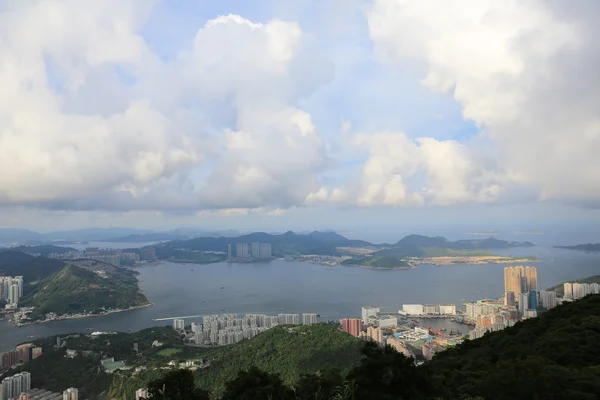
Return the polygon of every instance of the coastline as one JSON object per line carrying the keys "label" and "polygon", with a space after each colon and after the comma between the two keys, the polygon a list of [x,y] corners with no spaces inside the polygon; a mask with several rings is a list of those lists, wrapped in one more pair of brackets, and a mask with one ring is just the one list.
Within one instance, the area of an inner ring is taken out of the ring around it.
{"label": "coastline", "polygon": [[124,309],[114,310],[110,310],[106,312],[102,313],[95,314],[75,315],[68,315],[67,317],[54,319],[37,321],[33,321],[22,323],[15,323],[15,327],[20,327],[28,325],[38,324],[50,322],[68,320],[75,319],[79,319],[91,317],[98,317],[105,316],[111,314],[129,311],[142,308],[153,306],[154,305],[153,301],[143,305],[135,306]]}

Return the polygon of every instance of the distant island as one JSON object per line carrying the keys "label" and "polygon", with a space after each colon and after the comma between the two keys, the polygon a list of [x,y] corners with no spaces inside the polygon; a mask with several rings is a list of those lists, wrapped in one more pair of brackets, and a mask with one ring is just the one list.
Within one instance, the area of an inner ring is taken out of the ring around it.
{"label": "distant island", "polygon": [[572,250],[576,250],[588,252],[600,252],[600,243],[589,243],[587,244],[582,244],[570,246],[554,246],[554,248],[567,249]]}
{"label": "distant island", "polygon": [[15,321],[18,325],[26,323],[100,315],[150,305],[148,300],[139,288],[135,272],[93,260],[71,261],[65,262],[40,256],[36,257],[16,250],[0,251],[0,275],[11,276],[23,276],[23,295],[18,304],[20,309],[15,316]]}
{"label": "distant island", "polygon": [[331,266],[336,265],[356,266],[379,269],[404,269],[413,268],[418,264],[451,265],[465,263],[500,263],[536,261],[535,257],[496,256],[490,250],[535,246],[530,242],[503,241],[493,238],[450,241],[443,237],[431,237],[419,235],[410,235],[393,244],[376,244],[361,240],[352,240],[334,232],[322,232],[316,231],[301,235],[290,231],[282,234],[254,233],[237,237],[201,237],[183,241],[172,241],[154,245],[156,256],[159,260],[167,260],[177,262],[189,262],[206,263],[226,261],[229,245],[233,248],[239,243],[269,243],[272,247],[272,253],[274,257],[318,263]]}

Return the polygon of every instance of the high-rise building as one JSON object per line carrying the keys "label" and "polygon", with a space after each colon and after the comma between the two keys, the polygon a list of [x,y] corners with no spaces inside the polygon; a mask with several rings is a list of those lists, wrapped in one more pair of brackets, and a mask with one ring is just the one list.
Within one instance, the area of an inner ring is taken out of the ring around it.
{"label": "high-rise building", "polygon": [[363,324],[367,324],[368,322],[369,317],[374,316],[376,316],[380,311],[380,309],[375,307],[369,306],[363,306],[361,310],[361,315]]}
{"label": "high-rise building", "polygon": [[383,344],[383,336],[382,329],[378,327],[374,327],[370,326],[367,329],[367,337],[371,340],[381,344],[382,342]]}
{"label": "high-rise building", "polygon": [[18,396],[22,393],[27,392],[31,390],[31,377],[30,373],[26,372],[22,372],[17,374],[10,377],[4,378],[2,382],[2,399],[10,399]]}
{"label": "high-rise building", "polygon": [[249,256],[248,247],[248,243],[237,243],[236,246],[236,257],[239,258],[248,258]]}
{"label": "high-rise building", "polygon": [[439,307],[439,311],[441,315],[456,315],[456,305],[454,304],[440,304]]}
{"label": "high-rise building", "polygon": [[260,243],[258,242],[253,242],[251,245],[251,254],[253,258],[257,259],[261,258],[260,251]]}
{"label": "high-rise building", "polygon": [[507,306],[511,306],[511,307],[515,305],[515,293],[512,291],[507,291],[506,293],[505,291],[504,301],[504,305]]}
{"label": "high-rise building", "polygon": [[518,309],[520,314],[523,315],[525,311],[525,310],[529,309],[529,294],[527,293],[520,293],[518,299]]}
{"label": "high-rise building", "polygon": [[143,260],[155,260],[156,258],[155,248],[153,247],[145,247],[140,250],[140,258]]}
{"label": "high-rise building", "polygon": [[298,314],[278,314],[278,321],[279,325],[299,325],[300,323],[300,315]]}
{"label": "high-rise building", "polygon": [[173,327],[175,330],[182,331],[185,329],[185,323],[184,319],[179,319],[177,318],[173,320]]}
{"label": "high-rise building", "polygon": [[32,358],[32,350],[35,346],[35,345],[31,343],[28,343],[17,346],[16,349],[20,362],[27,362],[31,360]]}
{"label": "high-rise building", "polygon": [[532,290],[537,290],[537,271],[535,267],[527,266],[526,267],[520,266],[516,266],[512,267],[505,267],[504,272],[504,278],[505,292],[512,291],[517,296],[522,293],[528,293]]}
{"label": "high-rise building", "polygon": [[228,253],[227,260],[230,261],[232,260],[232,248],[231,244],[228,244]]}
{"label": "high-rise building", "polygon": [[355,337],[359,337],[359,336],[362,331],[362,323],[361,319],[355,318],[343,318],[342,321],[342,330],[347,333]]}
{"label": "high-rise building", "polygon": [[271,258],[272,256],[272,245],[269,243],[260,243],[260,258],[266,259],[267,258]]}
{"label": "high-rise building", "polygon": [[20,294],[19,286],[17,283],[13,283],[9,288],[8,295],[8,302],[11,304],[18,304],[19,300],[19,292]]}
{"label": "high-rise building", "polygon": [[528,302],[529,306],[529,309],[537,309],[537,293],[535,290],[531,290],[529,293],[529,298]]}
{"label": "high-rise building", "polygon": [[78,389],[76,388],[69,388],[64,391],[63,392],[63,400],[78,400]]}
{"label": "high-rise building", "polygon": [[141,388],[137,390],[135,394],[135,399],[137,400],[148,399],[148,393],[147,389],[143,389]]}
{"label": "high-rise building", "polygon": [[547,309],[551,309],[557,306],[557,301],[556,292],[552,291],[547,291],[544,290],[540,291],[540,306]]}
{"label": "high-rise building", "polygon": [[316,313],[303,313],[302,316],[302,324],[304,325],[315,324],[318,322],[318,318]]}

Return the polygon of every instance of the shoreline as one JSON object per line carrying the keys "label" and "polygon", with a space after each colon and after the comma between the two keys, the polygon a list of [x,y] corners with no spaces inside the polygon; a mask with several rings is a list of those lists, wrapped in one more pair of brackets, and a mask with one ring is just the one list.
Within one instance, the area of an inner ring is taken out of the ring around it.
{"label": "shoreline", "polygon": [[39,324],[58,321],[63,321],[67,320],[80,319],[91,317],[98,317],[105,316],[111,314],[129,311],[153,306],[154,304],[153,302],[149,302],[149,303],[142,305],[130,307],[125,309],[113,310],[108,311],[103,313],[95,314],[89,314],[83,315],[71,316],[64,318],[60,318],[48,320],[34,321],[27,322],[23,323],[15,323],[15,327],[22,327],[28,325]]}

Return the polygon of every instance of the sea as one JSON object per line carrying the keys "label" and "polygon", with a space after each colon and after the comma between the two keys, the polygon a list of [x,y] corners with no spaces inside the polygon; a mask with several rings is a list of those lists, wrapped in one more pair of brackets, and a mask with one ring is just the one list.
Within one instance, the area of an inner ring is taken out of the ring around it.
{"label": "sea", "polygon": [[[487,298],[497,298],[503,295],[503,269],[507,264],[434,266],[422,264],[418,269],[402,270],[379,270],[344,266],[330,267],[314,264],[280,260],[261,263],[178,264],[167,262],[136,267],[141,288],[154,305],[149,307],[102,316],[35,324],[17,327],[7,320],[0,321],[0,352],[9,350],[20,343],[42,337],[76,332],[109,331],[132,332],[149,327],[169,325],[172,321],[156,319],[183,317],[187,324],[201,321],[203,315],[225,313],[264,313],[268,314],[309,312],[319,314],[321,321],[338,320],[344,317],[359,317],[363,305],[379,306],[383,312],[396,312],[405,304],[455,304],[461,309],[464,302]],[[542,289],[570,280],[600,274],[600,254],[553,248],[553,244],[572,244],[600,241],[600,237],[572,237],[560,240],[543,235],[496,235],[501,239],[509,240],[532,241],[536,247],[516,248],[493,252],[497,254],[528,256],[535,255],[541,260],[534,264],[538,271],[538,287]],[[465,331],[467,327],[448,320],[431,320],[422,320],[421,325]]]}

